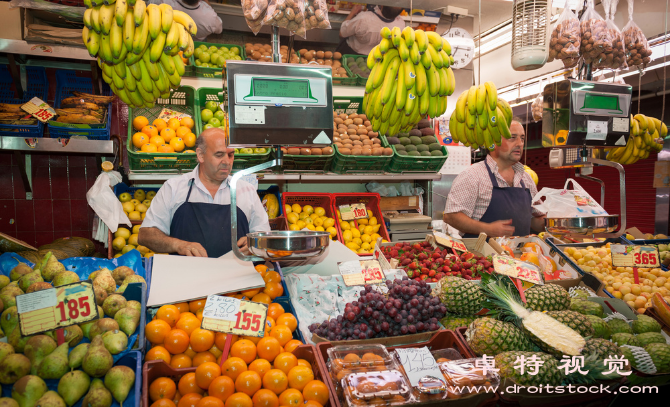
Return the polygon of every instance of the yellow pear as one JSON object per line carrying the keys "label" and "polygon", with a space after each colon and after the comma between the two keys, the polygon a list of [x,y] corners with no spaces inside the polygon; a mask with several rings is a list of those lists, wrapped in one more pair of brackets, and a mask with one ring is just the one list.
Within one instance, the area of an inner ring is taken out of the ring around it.
{"label": "yellow pear", "polygon": [[137,199],[132,199],[128,202],[130,202],[135,206],[141,203],[142,202]]}
{"label": "yellow pear", "polygon": [[119,198],[120,202],[122,202],[122,203],[130,201],[132,198],[130,194],[126,192],[125,192],[121,194],[120,193]]}
{"label": "yellow pear", "polygon": [[127,244],[135,246],[139,245],[138,244],[138,235],[136,234],[131,234],[131,235],[128,240]]}
{"label": "yellow pear", "polygon": [[125,239],[127,239],[129,238],[131,234],[129,230],[127,228],[121,227],[117,229],[118,230],[114,233],[114,237],[116,238],[121,237]]}
{"label": "yellow pear", "polygon": [[126,244],[126,240],[122,237],[116,237],[112,242],[112,246],[114,250],[121,250]]}
{"label": "yellow pear", "polygon": [[128,201],[122,204],[123,210],[126,212],[130,212],[134,210],[135,206],[132,202]]}
{"label": "yellow pear", "polygon": [[139,201],[141,202],[142,201],[146,198],[146,195],[143,189],[137,189],[135,192],[133,197]]}
{"label": "yellow pear", "polygon": [[139,230],[141,226],[142,225],[134,225],[132,229],[132,233],[135,234],[139,234]]}
{"label": "yellow pear", "polygon": [[131,221],[140,221],[141,219],[141,213],[138,211],[131,211],[128,216]]}
{"label": "yellow pear", "polygon": [[146,199],[142,201],[142,204],[146,206],[147,208],[150,207],[151,203],[151,200],[147,199]]}
{"label": "yellow pear", "polygon": [[146,193],[146,199],[152,200],[155,196],[156,195],[156,191],[150,191]]}
{"label": "yellow pear", "polygon": [[148,208],[144,204],[140,203],[135,207],[135,211],[142,213],[146,212]]}

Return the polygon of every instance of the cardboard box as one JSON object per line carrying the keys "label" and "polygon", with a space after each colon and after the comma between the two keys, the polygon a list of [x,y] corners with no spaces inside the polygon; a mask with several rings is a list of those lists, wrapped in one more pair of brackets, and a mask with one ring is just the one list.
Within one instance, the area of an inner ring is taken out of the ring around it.
{"label": "cardboard box", "polygon": [[24,8],[9,8],[8,2],[0,2],[0,25],[2,28],[2,39],[19,40],[23,40],[23,24]]}
{"label": "cardboard box", "polygon": [[44,43],[51,43],[84,47],[82,36],[83,23],[69,20],[57,14],[43,10],[29,9],[25,9],[24,16],[23,39],[27,41],[34,41]]}
{"label": "cardboard box", "polygon": [[418,196],[399,196],[395,197],[380,197],[380,208],[382,212],[387,211],[418,211],[420,201]]}
{"label": "cardboard box", "polygon": [[581,280],[580,273],[573,268],[566,260],[556,253],[552,251],[550,246],[546,242],[539,238],[534,236],[529,237],[520,237],[508,239],[510,243],[510,247],[514,252],[515,256],[523,252],[519,249],[527,243],[537,243],[542,249],[544,255],[550,257],[556,264],[559,270],[563,271],[571,277],[569,278],[558,280],[551,280],[546,283],[555,283],[567,288],[578,285]]}
{"label": "cardboard box", "polygon": [[665,188],[670,187],[670,161],[655,161],[653,184],[653,188]]}

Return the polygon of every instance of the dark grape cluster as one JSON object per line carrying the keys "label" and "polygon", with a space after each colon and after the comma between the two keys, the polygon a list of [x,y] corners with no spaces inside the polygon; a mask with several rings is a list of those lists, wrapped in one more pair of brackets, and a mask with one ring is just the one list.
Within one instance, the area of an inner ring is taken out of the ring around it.
{"label": "dark grape cluster", "polygon": [[312,324],[308,327],[312,333],[332,341],[379,338],[439,330],[438,321],[446,315],[446,308],[437,297],[432,297],[429,285],[424,281],[410,280],[405,276],[402,280],[386,281],[388,296],[374,290],[372,286],[366,285],[360,293],[359,300],[346,304],[344,314],[318,324]]}

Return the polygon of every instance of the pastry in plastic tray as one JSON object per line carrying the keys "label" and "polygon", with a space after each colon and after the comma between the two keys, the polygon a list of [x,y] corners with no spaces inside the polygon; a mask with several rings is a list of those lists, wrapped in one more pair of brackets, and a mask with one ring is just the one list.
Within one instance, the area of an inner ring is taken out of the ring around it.
{"label": "pastry in plastic tray", "polygon": [[487,392],[483,387],[490,386],[497,387],[500,382],[500,377],[496,372],[488,371],[484,374],[482,367],[476,367],[476,360],[483,360],[480,358],[473,358],[471,359],[466,359],[441,363],[440,367],[447,381],[449,392],[455,395],[465,396],[469,394],[473,394],[473,390],[477,389],[477,386],[482,386],[479,392]]}
{"label": "pastry in plastic tray", "polygon": [[341,384],[344,390],[344,396],[350,406],[361,405],[384,405],[388,406],[406,404],[411,400],[410,385],[407,379],[400,371],[394,369],[392,370],[383,370],[379,371],[351,373],[341,380]]}
{"label": "pastry in plastic tray", "polygon": [[357,346],[345,345],[332,347],[327,350],[330,362],[337,368],[353,369],[356,368],[369,368],[374,366],[381,367],[391,367],[393,363],[392,359],[385,346],[378,344],[372,344],[370,345]]}

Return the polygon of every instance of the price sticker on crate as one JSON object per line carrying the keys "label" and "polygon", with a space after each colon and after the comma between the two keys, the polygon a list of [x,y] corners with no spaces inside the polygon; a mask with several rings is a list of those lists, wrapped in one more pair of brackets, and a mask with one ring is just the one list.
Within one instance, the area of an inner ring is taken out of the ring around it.
{"label": "price sticker on crate", "polygon": [[87,322],[99,318],[98,309],[92,284],[89,280],[17,296],[16,301],[20,330],[23,337]]}
{"label": "price sticker on crate", "polygon": [[56,116],[56,111],[45,102],[38,98],[36,96],[20,107],[30,114],[39,120],[45,123],[52,118]]}
{"label": "price sticker on crate", "polygon": [[493,263],[494,269],[497,273],[528,282],[530,283],[543,285],[544,281],[539,267],[531,263],[520,261],[508,256],[502,255],[493,255]]}
{"label": "price sticker on crate", "polygon": [[441,378],[442,381],[444,377],[439,366],[427,346],[420,348],[400,348],[395,350],[409,380],[413,387],[418,387],[422,379],[427,377],[434,378]]}
{"label": "price sticker on crate", "polygon": [[357,204],[345,205],[339,205],[341,219],[345,221],[367,218],[369,217],[365,204],[361,203],[355,203]]}
{"label": "price sticker on crate", "polygon": [[163,109],[160,113],[158,118],[163,120],[167,122],[169,120],[173,118],[176,118],[180,120],[185,117],[192,117],[186,113],[181,112],[171,109],[167,108],[163,108]]}
{"label": "price sticker on crate", "polygon": [[342,275],[345,285],[349,286],[353,286],[369,284],[379,284],[385,282],[385,275],[378,260],[362,260],[356,261],[338,262],[338,267],[341,275]]}
{"label": "price sticker on crate", "polygon": [[265,333],[265,327],[268,309],[267,304],[258,303],[234,298],[217,295],[209,295],[204,306],[201,328],[213,331],[245,336],[263,337]]}
{"label": "price sticker on crate", "polygon": [[461,242],[452,238],[444,233],[440,232],[435,232],[434,230],[433,234],[436,242],[441,245],[447,247],[464,252],[468,251],[467,250],[466,246]]}
{"label": "price sticker on crate", "polygon": [[624,267],[647,268],[656,268],[660,267],[659,256],[658,249],[654,246],[645,246],[612,244],[610,247],[613,267]]}

